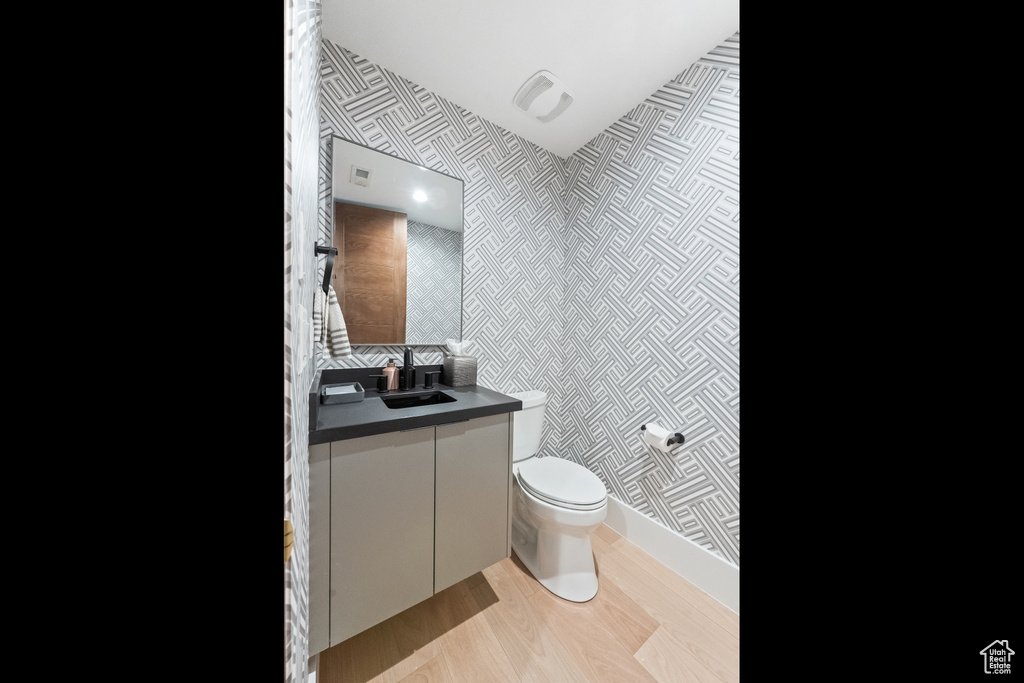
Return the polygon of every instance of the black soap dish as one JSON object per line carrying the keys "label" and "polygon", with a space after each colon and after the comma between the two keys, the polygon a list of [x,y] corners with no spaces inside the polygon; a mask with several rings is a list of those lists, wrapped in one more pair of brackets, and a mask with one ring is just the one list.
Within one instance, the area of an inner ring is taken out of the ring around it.
{"label": "black soap dish", "polygon": [[358,402],[363,400],[365,392],[360,383],[356,382],[351,382],[347,383],[329,384],[321,386],[320,393],[320,404],[332,404]]}

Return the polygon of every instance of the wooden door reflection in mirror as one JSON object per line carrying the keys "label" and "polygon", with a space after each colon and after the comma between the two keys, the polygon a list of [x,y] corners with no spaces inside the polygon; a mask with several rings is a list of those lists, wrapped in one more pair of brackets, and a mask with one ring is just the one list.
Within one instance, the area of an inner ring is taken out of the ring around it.
{"label": "wooden door reflection in mirror", "polygon": [[333,269],[333,285],[344,313],[350,344],[403,344],[406,340],[407,248],[407,214],[341,202],[335,202],[334,245],[338,250]]}

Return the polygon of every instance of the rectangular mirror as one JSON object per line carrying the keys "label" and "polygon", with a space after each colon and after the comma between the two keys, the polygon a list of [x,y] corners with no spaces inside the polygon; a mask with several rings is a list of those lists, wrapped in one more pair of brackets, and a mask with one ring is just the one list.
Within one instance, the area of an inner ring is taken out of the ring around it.
{"label": "rectangular mirror", "polygon": [[375,345],[412,344],[443,345],[447,339],[461,340],[463,233],[463,181],[335,136],[332,140],[333,244],[337,249],[331,281],[343,313],[351,344]]}

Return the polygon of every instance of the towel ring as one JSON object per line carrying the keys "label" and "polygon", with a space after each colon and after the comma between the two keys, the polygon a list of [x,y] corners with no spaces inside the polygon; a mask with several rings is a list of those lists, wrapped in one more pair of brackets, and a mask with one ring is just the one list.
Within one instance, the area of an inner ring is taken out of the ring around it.
{"label": "towel ring", "polygon": [[315,251],[317,255],[325,254],[328,256],[325,268],[324,278],[322,285],[322,289],[325,294],[328,294],[333,267],[333,261],[338,252],[337,248],[315,245]]}

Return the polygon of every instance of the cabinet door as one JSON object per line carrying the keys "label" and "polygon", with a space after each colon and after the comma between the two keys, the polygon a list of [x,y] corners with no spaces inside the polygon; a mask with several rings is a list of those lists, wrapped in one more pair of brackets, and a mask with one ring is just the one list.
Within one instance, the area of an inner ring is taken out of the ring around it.
{"label": "cabinet door", "polygon": [[508,542],[511,463],[509,434],[510,414],[502,414],[436,427],[435,539],[434,592],[438,592],[509,556]]}
{"label": "cabinet door", "polygon": [[329,647],[330,525],[330,443],[309,445],[309,494],[310,498],[309,519],[309,651],[310,656]]}
{"label": "cabinet door", "polygon": [[331,442],[331,537],[330,642],[332,646],[430,597],[433,592],[433,553],[434,427]]}

